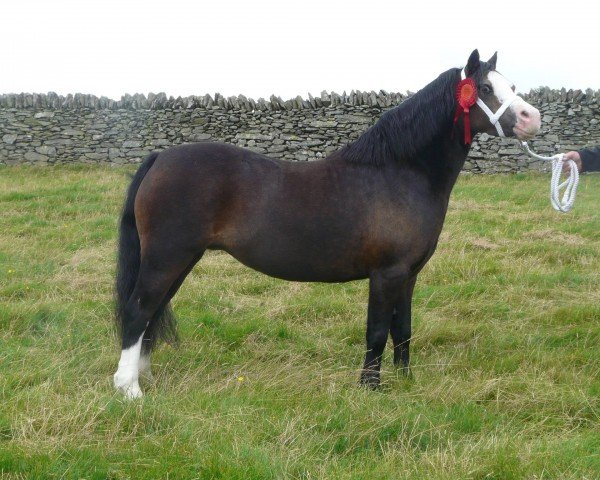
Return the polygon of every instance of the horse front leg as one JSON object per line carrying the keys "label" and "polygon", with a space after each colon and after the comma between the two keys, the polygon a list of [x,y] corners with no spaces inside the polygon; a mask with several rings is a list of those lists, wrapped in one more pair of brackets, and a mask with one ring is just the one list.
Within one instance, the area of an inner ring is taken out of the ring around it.
{"label": "horse front leg", "polygon": [[411,307],[414,288],[416,281],[416,276],[415,276],[402,285],[399,292],[399,297],[395,306],[390,329],[394,350],[394,366],[401,366],[403,375],[410,376],[409,360],[410,356],[409,351],[410,347],[411,329]]}
{"label": "horse front leg", "polygon": [[405,282],[406,276],[393,271],[385,271],[372,274],[370,278],[370,285],[366,336],[367,350],[364,364],[360,379],[361,384],[370,388],[377,388],[380,383],[380,376],[381,360],[390,330],[394,308],[398,299],[401,285]]}

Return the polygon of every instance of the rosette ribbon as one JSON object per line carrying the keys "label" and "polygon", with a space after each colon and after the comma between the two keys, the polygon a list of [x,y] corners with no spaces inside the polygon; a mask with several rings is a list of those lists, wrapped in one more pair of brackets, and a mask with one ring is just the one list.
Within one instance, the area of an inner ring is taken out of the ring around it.
{"label": "rosette ribbon", "polygon": [[464,78],[458,85],[456,89],[456,98],[458,102],[458,105],[456,109],[453,121],[455,125],[461,114],[464,114],[463,124],[464,123],[464,144],[470,144],[472,140],[471,136],[470,119],[469,115],[470,109],[477,101],[477,88],[475,83],[472,78]]}

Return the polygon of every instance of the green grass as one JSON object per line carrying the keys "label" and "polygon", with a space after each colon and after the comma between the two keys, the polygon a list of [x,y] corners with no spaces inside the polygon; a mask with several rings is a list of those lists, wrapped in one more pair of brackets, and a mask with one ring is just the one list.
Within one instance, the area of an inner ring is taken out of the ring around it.
{"label": "green grass", "polygon": [[536,175],[460,177],[438,250],[421,275],[415,292],[412,355],[413,380],[404,379],[391,365],[391,350],[386,350],[382,389],[374,393],[357,387],[358,371],[363,357],[367,282],[336,285],[287,283],[248,270],[224,253],[207,254],[188,278],[174,301],[182,341],[178,350],[162,345],[153,357],[155,383],[142,385],[146,395],[142,401],[127,402],[113,392],[111,382],[119,354],[111,316],[117,217],[130,170],[104,167],[62,167],[50,168],[14,167],[0,169],[0,479],[175,479],[208,478],[239,479],[594,479],[600,473],[600,235],[600,176],[583,176],[574,212],[564,216],[551,210],[548,199],[548,177]]}

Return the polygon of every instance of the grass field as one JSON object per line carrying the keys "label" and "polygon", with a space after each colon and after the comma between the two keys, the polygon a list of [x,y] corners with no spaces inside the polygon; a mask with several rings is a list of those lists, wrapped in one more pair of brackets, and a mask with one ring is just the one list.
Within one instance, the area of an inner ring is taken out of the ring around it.
{"label": "grass field", "polygon": [[119,354],[111,313],[117,217],[130,169],[62,166],[50,168],[13,167],[0,169],[0,479],[276,479],[596,479],[600,477],[600,176],[583,176],[574,211],[564,216],[552,210],[547,199],[549,177],[536,175],[460,177],[438,250],[421,275],[415,292],[412,353],[413,380],[404,379],[392,366],[390,349],[386,350],[380,391],[367,391],[356,386],[363,357],[367,282],[335,285],[288,283],[257,274],[221,252],[207,254],[190,275],[174,301],[182,341],[178,349],[162,345],[153,357],[154,383],[141,385],[147,395],[141,401],[127,402],[114,393],[111,382]]}

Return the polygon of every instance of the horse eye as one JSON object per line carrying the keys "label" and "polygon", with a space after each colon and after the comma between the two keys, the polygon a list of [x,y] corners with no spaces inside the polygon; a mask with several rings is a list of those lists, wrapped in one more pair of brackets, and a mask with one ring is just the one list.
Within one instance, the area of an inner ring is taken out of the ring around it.
{"label": "horse eye", "polygon": [[491,94],[492,92],[492,91],[491,87],[485,84],[481,86],[482,93],[487,94]]}

